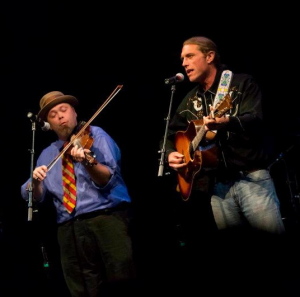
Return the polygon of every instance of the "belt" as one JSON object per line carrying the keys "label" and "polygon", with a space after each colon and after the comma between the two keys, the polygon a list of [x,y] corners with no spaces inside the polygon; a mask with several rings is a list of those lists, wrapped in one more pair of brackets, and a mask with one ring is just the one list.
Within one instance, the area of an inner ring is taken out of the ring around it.
{"label": "belt", "polygon": [[130,203],[126,202],[123,202],[121,203],[115,207],[109,208],[101,209],[94,211],[78,215],[71,219],[65,222],[60,223],[59,225],[63,225],[70,222],[78,221],[82,221],[82,220],[94,218],[100,215],[108,215],[116,211],[120,211],[125,210],[129,208]]}
{"label": "belt", "polygon": [[78,215],[71,220],[79,221],[87,219],[90,219],[96,217],[100,215],[109,214],[117,209],[111,208],[105,208],[107,209],[102,209],[91,212]]}
{"label": "belt", "polygon": [[220,172],[217,174],[217,178],[216,180],[217,182],[228,183],[240,178],[242,176],[246,176],[253,172],[260,170],[261,170],[261,168],[257,168],[255,169],[244,170],[238,171],[226,171]]}
{"label": "belt", "polygon": [[129,203],[127,202],[123,202],[116,206],[115,207],[102,209],[87,213],[81,214],[73,218],[75,219],[72,220],[78,221],[92,218],[96,217],[100,215],[107,215],[112,213],[116,211],[121,211],[126,209],[129,207]]}
{"label": "belt", "polygon": [[247,175],[256,171],[260,170],[262,169],[254,169],[250,170],[246,170],[242,171],[239,172],[245,176],[247,176]]}

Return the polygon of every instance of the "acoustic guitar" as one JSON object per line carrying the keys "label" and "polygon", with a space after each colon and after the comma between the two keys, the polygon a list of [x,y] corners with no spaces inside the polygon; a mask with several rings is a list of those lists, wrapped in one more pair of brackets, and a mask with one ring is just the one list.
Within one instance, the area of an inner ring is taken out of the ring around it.
{"label": "acoustic guitar", "polygon": [[[177,178],[178,180],[178,184],[177,188],[181,195],[183,200],[188,200],[190,196],[195,175],[202,169],[211,169],[216,168],[218,164],[217,149],[214,142],[216,132],[206,130],[202,119],[191,121],[186,131],[177,131],[175,138],[175,147],[178,152],[184,155],[184,161],[186,165],[178,170]],[[232,108],[232,101],[228,92],[217,105],[214,110],[211,116],[216,117],[222,117],[228,110]]]}

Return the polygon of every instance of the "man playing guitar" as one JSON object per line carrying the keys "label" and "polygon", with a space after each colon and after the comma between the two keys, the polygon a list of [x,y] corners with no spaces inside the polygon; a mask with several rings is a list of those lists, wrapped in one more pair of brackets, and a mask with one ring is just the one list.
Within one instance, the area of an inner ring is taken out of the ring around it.
{"label": "man playing guitar", "polygon": [[[196,36],[184,41],[181,53],[182,65],[188,78],[195,86],[187,94],[177,108],[169,124],[166,143],[166,160],[169,166],[177,172],[178,182],[177,189],[185,201],[192,199],[202,199],[204,191],[209,197],[214,220],[218,230],[232,230],[245,225],[261,232],[272,234],[283,234],[285,229],[280,212],[280,205],[271,176],[267,168],[270,161],[265,145],[265,127],[263,122],[262,103],[262,93],[257,83],[251,75],[233,73],[221,64],[217,47],[213,41],[203,36]],[[215,160],[210,162],[210,157],[215,153]],[[212,142],[209,138],[210,134],[215,135]],[[201,150],[206,145],[209,149]]]}

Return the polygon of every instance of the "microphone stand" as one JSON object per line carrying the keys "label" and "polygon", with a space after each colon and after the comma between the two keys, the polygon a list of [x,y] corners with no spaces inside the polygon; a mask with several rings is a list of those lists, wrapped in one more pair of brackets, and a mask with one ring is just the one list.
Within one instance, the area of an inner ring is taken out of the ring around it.
{"label": "microphone stand", "polygon": [[[37,117],[30,112],[26,115],[30,120],[32,124],[32,145],[30,151],[31,155],[30,166],[30,180],[28,190],[28,221],[32,221],[33,217],[33,173],[34,165],[35,145],[35,141],[36,129],[38,121]],[[43,262],[43,267],[45,268],[46,272],[46,276],[49,280],[50,279],[50,275],[48,270],[50,265],[49,262],[47,253],[46,248],[42,240],[40,244],[40,245]],[[46,127],[47,130],[42,130],[47,132],[48,128]]]}
{"label": "microphone stand", "polygon": [[32,146],[30,151],[31,155],[30,168],[30,181],[28,189],[28,221],[32,221],[33,211],[33,174],[34,154],[34,147],[35,141],[36,123],[36,119],[34,115],[30,112],[27,115],[27,116],[30,120],[32,124]]}
{"label": "microphone stand", "polygon": [[164,134],[163,145],[161,149],[158,153],[162,153],[161,154],[159,165],[158,176],[163,176],[164,167],[165,153],[165,148],[167,136],[168,126],[169,126],[170,118],[172,107],[173,99],[176,88],[174,83],[171,86],[171,94],[168,113],[166,120],[165,132]]}

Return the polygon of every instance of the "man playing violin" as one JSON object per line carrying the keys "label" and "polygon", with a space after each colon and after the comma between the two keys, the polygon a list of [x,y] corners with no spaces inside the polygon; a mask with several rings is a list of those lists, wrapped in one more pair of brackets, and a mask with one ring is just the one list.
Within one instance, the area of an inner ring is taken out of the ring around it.
{"label": "man playing violin", "polygon": [[[59,138],[42,151],[37,160],[31,179],[27,180],[21,187],[21,193],[24,200],[28,199],[28,192],[32,181],[33,200],[39,203],[51,198],[56,209],[57,231],[61,262],[64,277],[71,296],[100,296],[100,292],[117,288],[124,289],[123,285],[127,287],[135,281],[135,267],[133,258],[132,237],[129,231],[131,219],[131,198],[122,176],[120,167],[121,155],[118,145],[102,128],[95,126],[89,126],[89,135],[92,139],[90,147],[82,146],[76,134],[72,134],[78,129],[76,108],[79,102],[75,96],[66,95],[59,91],[53,91],[44,95],[40,101],[40,110],[37,116],[40,120],[50,123],[50,128]],[[58,159],[66,143],[70,148],[63,153],[73,158],[76,186],[74,209],[66,209],[64,201],[62,162],[63,155]],[[47,166],[54,160],[58,161],[51,167]],[[77,141],[73,143],[74,135]]]}

